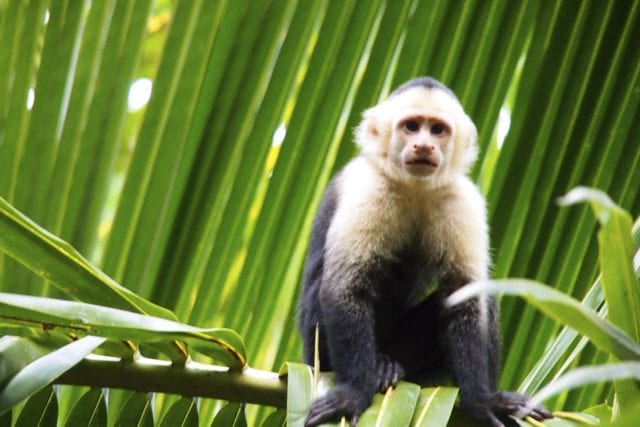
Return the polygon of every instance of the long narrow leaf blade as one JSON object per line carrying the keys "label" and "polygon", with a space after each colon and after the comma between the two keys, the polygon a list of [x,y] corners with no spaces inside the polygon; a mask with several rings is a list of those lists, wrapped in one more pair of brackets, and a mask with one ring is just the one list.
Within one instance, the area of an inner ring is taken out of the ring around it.
{"label": "long narrow leaf blade", "polygon": [[417,406],[411,426],[416,427],[422,426],[427,427],[436,427],[440,426],[445,427],[449,421],[455,402],[456,397],[458,393],[458,389],[454,387],[434,387],[432,388],[426,388],[421,390]]}
{"label": "long narrow leaf blade", "polygon": [[232,402],[223,407],[218,413],[212,424],[212,427],[246,427],[247,423],[244,409],[244,405],[236,402]]}
{"label": "long narrow leaf blade", "polygon": [[45,387],[36,393],[30,398],[26,402],[15,423],[15,427],[46,427],[56,425],[56,421],[58,413],[58,403],[52,387]]}
{"label": "long narrow leaf blade", "polygon": [[592,311],[584,307],[576,300],[548,286],[524,279],[512,279],[510,280],[497,280],[472,283],[453,293],[447,300],[447,304],[454,305],[483,294],[495,294],[516,295],[521,297],[546,315],[563,324],[570,326],[591,339],[594,344],[602,350],[610,353],[622,360],[640,360],[640,344],[636,343],[617,327],[599,317]]}
{"label": "long narrow leaf blade", "polygon": [[153,417],[151,407],[151,403],[147,394],[145,393],[134,393],[127,401],[120,412],[116,421],[115,425],[124,427],[127,426],[150,427],[154,427]]}
{"label": "long narrow leaf blade", "polygon": [[198,415],[195,401],[191,398],[187,398],[185,397],[173,404],[162,420],[160,427],[170,427],[174,426],[189,427],[198,427]]}
{"label": "long narrow leaf blade", "polygon": [[102,395],[102,390],[97,387],[84,394],[77,402],[65,423],[65,427],[107,427],[107,417],[105,401]]}
{"label": "long narrow leaf blade", "polygon": [[0,339],[0,385],[4,384],[9,379],[30,363],[51,352],[55,347],[50,348],[40,342],[35,341],[25,337],[11,336],[5,336]]}
{"label": "long narrow leaf blade", "polygon": [[541,403],[546,399],[562,392],[596,382],[612,381],[631,378],[640,381],[640,362],[621,362],[621,363],[584,367],[577,368],[555,380],[544,387],[532,397],[529,403],[531,408]]}
{"label": "long narrow leaf blade", "polygon": [[414,384],[402,382],[394,389],[389,389],[384,395],[376,394],[372,405],[362,414],[359,424],[363,426],[406,426],[410,424],[420,392],[420,387]]}
{"label": "long narrow leaf blade", "polygon": [[104,341],[106,338],[88,336],[67,345],[45,356],[38,359],[30,364],[13,377],[0,391],[0,415],[10,409],[16,404],[33,394],[54,380],[66,371],[75,365]]}
{"label": "long narrow leaf blade", "polygon": [[311,368],[307,364],[293,363],[287,363],[287,422],[290,427],[303,426],[308,410],[314,397],[314,380]]}
{"label": "long narrow leaf blade", "polygon": [[131,340],[140,343],[168,343],[174,340],[187,342],[191,348],[234,368],[240,368],[246,364],[244,345],[238,335],[232,330],[221,328],[212,328],[208,329],[198,328],[164,319],[148,316],[117,309],[78,302],[0,293],[0,317],[8,321],[22,322],[64,330],[83,335],[95,335],[117,340]]}
{"label": "long narrow leaf blade", "polygon": [[0,250],[12,257],[43,278],[50,281],[61,290],[73,297],[86,302],[103,304],[169,319],[177,319],[173,313],[142,298],[120,285],[88,261],[70,245],[39,226],[12,206],[4,198],[0,197]]}
{"label": "long narrow leaf blade", "polygon": [[609,317],[613,323],[630,335],[636,342],[640,342],[640,284],[634,270],[633,261],[635,249],[635,244],[632,232],[633,222],[630,215],[611,201],[606,194],[600,191],[584,187],[580,187],[573,190],[561,199],[563,204],[572,204],[588,201],[601,225],[598,235],[599,247],[599,258],[602,271],[602,284],[607,304],[614,309],[610,310]]}

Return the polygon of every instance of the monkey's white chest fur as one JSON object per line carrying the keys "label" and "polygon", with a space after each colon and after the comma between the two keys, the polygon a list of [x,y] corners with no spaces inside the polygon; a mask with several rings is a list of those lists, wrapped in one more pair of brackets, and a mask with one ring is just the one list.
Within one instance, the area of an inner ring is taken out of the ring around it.
{"label": "monkey's white chest fur", "polygon": [[327,234],[327,253],[339,263],[355,263],[376,257],[391,259],[407,241],[419,242],[419,248],[426,264],[439,260],[462,268],[471,278],[478,280],[486,278],[489,264],[488,251],[488,237],[484,199],[474,184],[464,175],[456,175],[446,182],[433,187],[427,180],[393,181],[381,174],[366,158],[361,156],[351,161],[342,172],[338,182],[338,197],[336,211]]}

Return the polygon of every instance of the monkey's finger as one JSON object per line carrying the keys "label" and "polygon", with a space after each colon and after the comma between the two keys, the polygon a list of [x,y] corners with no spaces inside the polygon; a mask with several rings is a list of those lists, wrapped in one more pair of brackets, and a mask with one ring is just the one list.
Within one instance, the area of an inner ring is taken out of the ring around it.
{"label": "monkey's finger", "polygon": [[391,386],[393,375],[393,367],[394,363],[385,355],[381,355],[379,359],[378,368],[378,376],[379,374],[378,383],[378,391],[383,393]]}
{"label": "monkey's finger", "polygon": [[553,417],[552,413],[545,408],[541,406],[538,406],[534,408],[533,409],[528,415],[537,421],[543,422],[546,419],[554,418]]}
{"label": "monkey's finger", "polygon": [[383,390],[386,390],[385,391],[390,387],[395,387],[395,382],[394,378],[397,378],[396,364],[392,361],[388,359],[386,368],[384,385]]}
{"label": "monkey's finger", "polygon": [[397,363],[393,362],[393,374],[391,378],[391,386],[395,388],[398,384],[400,380],[404,375],[404,371],[401,366]]}

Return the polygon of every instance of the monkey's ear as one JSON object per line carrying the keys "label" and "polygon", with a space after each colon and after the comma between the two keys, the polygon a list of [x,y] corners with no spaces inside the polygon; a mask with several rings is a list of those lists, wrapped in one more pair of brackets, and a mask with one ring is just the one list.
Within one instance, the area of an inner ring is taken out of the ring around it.
{"label": "monkey's ear", "polygon": [[375,150],[384,149],[389,136],[388,124],[381,105],[366,110],[362,113],[363,118],[355,132],[356,143],[364,150],[370,151]]}
{"label": "monkey's ear", "polygon": [[469,170],[470,166],[475,162],[478,154],[477,140],[478,136],[476,127],[473,122],[466,114],[462,113],[464,118],[460,127],[463,132],[455,138],[458,140],[456,145],[459,149],[457,153],[455,153],[454,166],[456,169],[465,173]]}

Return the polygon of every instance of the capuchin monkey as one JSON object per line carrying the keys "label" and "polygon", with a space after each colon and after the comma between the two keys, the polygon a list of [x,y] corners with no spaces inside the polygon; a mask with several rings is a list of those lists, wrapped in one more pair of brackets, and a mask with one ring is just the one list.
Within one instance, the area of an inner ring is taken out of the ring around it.
{"label": "capuchin monkey", "polygon": [[[526,413],[538,421],[552,416],[542,407],[527,408],[528,399],[521,394],[497,391],[500,346],[498,333],[496,300],[491,295],[475,299],[458,306],[448,307],[444,301],[452,292],[473,281],[487,279],[490,261],[485,202],[478,189],[466,175],[476,156],[477,130],[451,90],[432,78],[422,77],[407,82],[391,93],[387,100],[365,111],[356,132],[356,142],[361,151],[330,183],[324,195],[314,222],[305,269],[303,289],[298,308],[305,363],[313,366],[316,326],[319,330],[320,370],[335,370],[336,386],[312,404],[305,425],[312,426],[346,417],[353,426],[371,402],[374,394],[395,386],[402,378],[426,386],[449,376],[459,388],[462,407],[472,416],[496,426],[515,424],[510,417]],[[432,291],[428,283],[438,283]]]}

